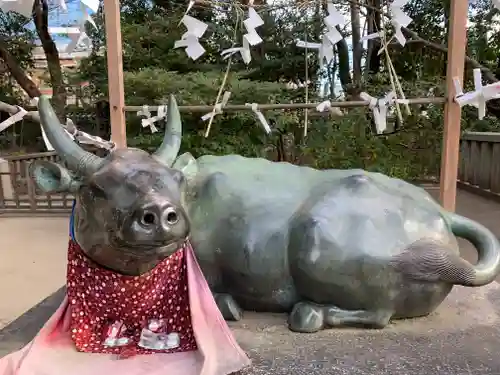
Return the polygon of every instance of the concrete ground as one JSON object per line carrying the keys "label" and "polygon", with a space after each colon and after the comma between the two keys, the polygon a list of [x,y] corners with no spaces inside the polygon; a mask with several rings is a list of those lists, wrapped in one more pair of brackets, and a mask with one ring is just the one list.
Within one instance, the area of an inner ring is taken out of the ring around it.
{"label": "concrete ground", "polygon": [[[297,334],[289,332],[286,327],[286,317],[282,315],[247,313],[241,322],[229,323],[237,339],[253,360],[253,367],[243,371],[243,375],[258,374],[349,374],[476,375],[500,375],[500,293],[500,285],[495,282],[485,287],[477,288],[456,287],[438,310],[429,317],[395,322],[383,330],[333,329],[314,334]],[[0,218],[0,302],[0,339],[0,357],[25,345],[35,334],[56,308],[64,296],[65,266],[68,226],[68,220],[64,218]],[[457,210],[461,214],[481,222],[500,237],[500,204],[460,191]],[[460,241],[463,256],[472,262],[478,257],[468,242]],[[430,193],[436,195],[438,191],[434,190]]]}

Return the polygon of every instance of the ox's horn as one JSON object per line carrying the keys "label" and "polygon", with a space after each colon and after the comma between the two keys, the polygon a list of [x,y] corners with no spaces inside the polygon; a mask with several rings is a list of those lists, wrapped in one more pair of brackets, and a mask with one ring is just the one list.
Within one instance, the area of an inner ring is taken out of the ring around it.
{"label": "ox's horn", "polygon": [[40,96],[38,106],[40,117],[40,121],[48,139],[51,144],[60,157],[66,164],[69,169],[80,174],[89,174],[97,170],[102,163],[102,159],[91,153],[86,151],[79,147],[64,130],[47,96]]}
{"label": "ox's horn", "polygon": [[172,94],[169,99],[167,116],[167,120],[164,138],[162,143],[158,149],[153,155],[156,159],[167,166],[171,166],[177,157],[180,148],[182,133],[182,126],[180,113],[174,96]]}

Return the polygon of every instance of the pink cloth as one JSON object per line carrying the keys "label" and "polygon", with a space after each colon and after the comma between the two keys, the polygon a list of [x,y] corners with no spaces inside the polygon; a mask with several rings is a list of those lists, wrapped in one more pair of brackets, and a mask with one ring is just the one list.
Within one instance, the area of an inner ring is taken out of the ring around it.
{"label": "pink cloth", "polygon": [[208,286],[196,261],[192,247],[188,245],[185,252],[187,271],[188,289],[192,326],[198,350],[175,353],[144,355],[136,355],[126,359],[117,359],[116,355],[78,352],[71,337],[72,308],[67,296],[61,305],[32,341],[23,348],[0,359],[0,375],[99,375],[103,374],[130,375],[224,375],[241,370],[250,364],[250,360],[238,345],[217,307]]}

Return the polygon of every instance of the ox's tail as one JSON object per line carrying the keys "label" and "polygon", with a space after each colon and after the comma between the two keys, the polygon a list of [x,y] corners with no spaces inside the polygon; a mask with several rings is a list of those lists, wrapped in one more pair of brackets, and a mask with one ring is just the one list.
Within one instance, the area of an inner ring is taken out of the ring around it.
{"label": "ox's tail", "polygon": [[474,221],[453,213],[447,213],[452,232],[458,237],[464,238],[471,242],[477,250],[479,255],[477,264],[473,265],[448,249],[448,245],[428,239],[422,239],[412,244],[404,251],[391,259],[391,265],[407,277],[425,281],[438,281],[467,286],[481,286],[492,282],[500,272],[500,245],[494,234],[485,227]]}

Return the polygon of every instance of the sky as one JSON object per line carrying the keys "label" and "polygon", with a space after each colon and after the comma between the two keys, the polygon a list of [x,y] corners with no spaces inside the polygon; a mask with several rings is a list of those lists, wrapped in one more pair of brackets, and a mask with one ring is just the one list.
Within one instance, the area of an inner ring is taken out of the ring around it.
{"label": "sky", "polygon": [[[49,14],[49,27],[66,27],[77,26],[81,22],[83,15],[80,6],[80,0],[66,0],[67,10],[68,11],[64,11],[61,7],[57,7],[54,5],[59,4],[59,1],[49,0],[49,3],[52,4],[55,9],[51,10]],[[69,38],[63,35],[53,34],[53,37],[58,47],[64,46],[70,42]],[[27,27],[33,30],[35,25],[31,22]]]}

